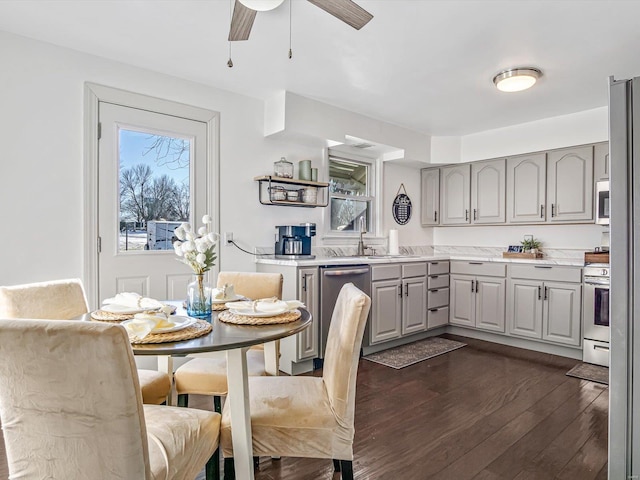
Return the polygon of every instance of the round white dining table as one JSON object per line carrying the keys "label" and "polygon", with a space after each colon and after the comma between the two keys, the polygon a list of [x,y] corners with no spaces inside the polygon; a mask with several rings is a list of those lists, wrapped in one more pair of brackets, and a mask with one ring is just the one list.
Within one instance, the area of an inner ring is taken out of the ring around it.
{"label": "round white dining table", "polygon": [[[277,354],[276,341],[300,332],[309,327],[312,322],[311,314],[305,308],[299,308],[301,315],[299,319],[288,323],[268,325],[237,325],[223,322],[218,319],[218,312],[213,312],[211,319],[212,331],[206,335],[193,339],[173,342],[146,344],[132,344],[134,355],[149,355],[158,356],[158,370],[173,374],[173,357],[191,354],[218,351],[226,351],[227,361],[228,396],[233,437],[234,460],[236,477],[240,480],[253,480],[254,476],[247,365],[246,350],[253,345],[264,344],[265,352],[265,366],[268,374],[277,375]],[[180,302],[165,302],[177,307],[176,315],[185,315]],[[171,397],[167,400],[167,404],[175,404],[175,391],[173,387]]]}

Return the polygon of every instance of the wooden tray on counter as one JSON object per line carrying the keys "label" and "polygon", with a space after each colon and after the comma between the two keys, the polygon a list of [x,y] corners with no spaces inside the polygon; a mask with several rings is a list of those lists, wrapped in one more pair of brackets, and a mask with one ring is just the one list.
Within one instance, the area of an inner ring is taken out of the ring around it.
{"label": "wooden tray on counter", "polygon": [[543,254],[541,252],[535,253],[530,253],[526,252],[520,253],[507,252],[503,252],[502,254],[503,258],[508,258],[531,259],[536,259],[543,258]]}
{"label": "wooden tray on counter", "polygon": [[609,252],[585,252],[584,257],[584,263],[601,263],[606,264],[610,263]]}

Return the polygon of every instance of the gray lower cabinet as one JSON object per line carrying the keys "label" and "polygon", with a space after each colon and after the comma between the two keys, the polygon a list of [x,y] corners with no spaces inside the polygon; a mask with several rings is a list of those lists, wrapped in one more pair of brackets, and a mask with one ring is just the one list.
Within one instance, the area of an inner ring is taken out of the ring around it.
{"label": "gray lower cabinet", "polygon": [[451,261],[449,320],[451,324],[503,333],[505,329],[505,265],[496,263],[473,262]]}
{"label": "gray lower cabinet", "polygon": [[313,371],[313,359],[318,356],[319,334],[319,276],[317,267],[302,267],[262,264],[257,264],[257,272],[282,273],[284,279],[283,284],[283,299],[298,299],[304,303],[312,316],[312,324],[302,332],[280,340],[280,370],[288,374],[296,374]]}
{"label": "gray lower cabinet", "polygon": [[512,266],[509,270],[509,279],[507,283],[507,315],[509,319],[509,334],[516,336],[544,340],[562,345],[581,346],[581,297],[582,293],[581,276],[581,269],[566,267],[545,267],[541,270],[531,266]]}
{"label": "gray lower cabinet", "polygon": [[427,266],[425,262],[419,262],[408,264],[397,264],[375,265],[371,267],[372,287],[372,302],[370,332],[370,344],[375,344],[399,338],[404,335],[408,335],[424,331],[427,327]]}
{"label": "gray lower cabinet", "polygon": [[449,261],[432,261],[427,264],[428,269],[427,288],[427,329],[432,329],[449,324]]}

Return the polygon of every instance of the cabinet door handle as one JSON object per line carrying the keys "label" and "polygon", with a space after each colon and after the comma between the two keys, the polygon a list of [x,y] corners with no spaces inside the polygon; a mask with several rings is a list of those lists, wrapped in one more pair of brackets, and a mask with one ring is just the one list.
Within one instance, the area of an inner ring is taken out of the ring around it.
{"label": "cabinet door handle", "polygon": [[544,218],[544,205],[541,204],[540,207],[540,218]]}
{"label": "cabinet door handle", "polygon": [[307,291],[307,274],[304,274],[303,277],[303,285],[302,287],[305,292]]}
{"label": "cabinet door handle", "polygon": [[402,289],[402,285],[400,285],[398,286],[399,290],[399,297],[402,297],[403,296]]}
{"label": "cabinet door handle", "polygon": [[551,204],[551,216],[552,218],[555,217],[555,205],[553,204]]}
{"label": "cabinet door handle", "polygon": [[437,214],[439,212],[435,211],[434,212],[434,222],[437,222],[438,221]]}
{"label": "cabinet door handle", "polygon": [[538,286],[538,300],[541,300],[542,298],[541,289],[543,288],[540,286]]}
{"label": "cabinet door handle", "polygon": [[471,292],[474,293],[474,280],[471,280]]}
{"label": "cabinet door handle", "polygon": [[408,296],[408,284],[405,284],[405,296]]}
{"label": "cabinet door handle", "polygon": [[469,221],[469,210],[467,209],[465,209],[465,221]]}
{"label": "cabinet door handle", "polygon": [[548,287],[545,286],[544,289],[544,300],[547,300],[548,298]]}
{"label": "cabinet door handle", "polygon": [[477,209],[474,208],[473,211],[473,219],[474,221],[477,220]]}

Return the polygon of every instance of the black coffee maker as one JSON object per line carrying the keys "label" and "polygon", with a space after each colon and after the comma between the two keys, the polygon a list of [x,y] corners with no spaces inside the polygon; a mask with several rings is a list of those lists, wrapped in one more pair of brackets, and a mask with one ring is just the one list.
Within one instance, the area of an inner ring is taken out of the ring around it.
{"label": "black coffee maker", "polygon": [[276,226],[276,231],[275,254],[276,258],[291,259],[295,259],[304,258],[308,259],[315,258],[311,253],[311,237],[316,235],[316,223],[304,223],[306,224],[283,226]]}

